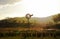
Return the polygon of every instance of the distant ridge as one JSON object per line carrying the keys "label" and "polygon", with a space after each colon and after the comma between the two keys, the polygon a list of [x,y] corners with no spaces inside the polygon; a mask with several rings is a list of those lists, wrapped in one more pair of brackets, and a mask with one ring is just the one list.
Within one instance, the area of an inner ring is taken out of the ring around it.
{"label": "distant ridge", "polygon": [[[32,17],[30,20],[30,27],[36,27],[49,28],[58,28],[56,27],[57,25],[56,26],[53,19],[56,15],[56,18],[58,14],[55,15],[53,15],[48,17],[42,18],[36,17]],[[4,27],[2,28],[9,27],[14,27],[12,28],[17,27],[28,27],[27,24],[27,19],[24,17],[15,17],[13,18],[8,18],[0,20],[0,28]],[[58,27],[60,28],[60,22]]]}

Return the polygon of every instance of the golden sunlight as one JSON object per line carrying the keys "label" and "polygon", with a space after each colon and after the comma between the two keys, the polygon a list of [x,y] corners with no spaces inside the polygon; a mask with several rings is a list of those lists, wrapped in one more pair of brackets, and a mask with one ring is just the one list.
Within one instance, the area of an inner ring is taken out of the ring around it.
{"label": "golden sunlight", "polygon": [[59,9],[60,4],[59,0],[23,0],[19,2],[18,2],[13,5],[11,9],[8,10],[12,12],[7,16],[12,17],[22,17],[26,15],[28,13],[33,14],[33,17],[47,17],[52,15],[57,14],[60,12],[60,7]]}
{"label": "golden sunlight", "polygon": [[24,9],[23,10],[24,14],[28,13],[33,14],[34,14],[34,17],[45,17],[50,16],[56,14],[60,12],[59,10],[60,10],[58,6],[59,6],[59,4],[58,0],[22,0],[22,4]]}

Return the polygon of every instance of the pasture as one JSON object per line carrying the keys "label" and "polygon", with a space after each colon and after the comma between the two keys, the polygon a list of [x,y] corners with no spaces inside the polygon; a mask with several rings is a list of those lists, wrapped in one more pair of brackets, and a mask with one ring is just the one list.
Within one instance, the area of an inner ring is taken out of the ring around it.
{"label": "pasture", "polygon": [[51,31],[53,30],[49,31],[41,31],[43,32],[39,31],[41,32],[37,31],[28,30],[26,31],[19,31],[7,32],[0,32],[0,39],[60,39],[60,31],[54,31],[56,30]]}

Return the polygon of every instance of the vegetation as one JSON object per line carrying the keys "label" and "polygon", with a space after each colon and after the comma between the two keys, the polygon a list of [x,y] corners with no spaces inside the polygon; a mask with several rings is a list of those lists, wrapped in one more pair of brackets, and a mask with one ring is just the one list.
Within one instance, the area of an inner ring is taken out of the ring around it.
{"label": "vegetation", "polygon": [[[26,18],[18,18],[17,16],[16,18],[7,18],[7,19],[0,20],[0,27],[26,27],[27,26],[27,21]],[[30,23],[31,24],[31,23]],[[32,25],[31,26],[32,26]]]}
{"label": "vegetation", "polygon": [[[43,39],[46,39],[47,38],[47,39],[55,39],[56,38],[56,39],[60,39],[58,38],[60,36],[60,31],[50,31],[48,32],[48,31],[45,31],[45,32],[33,31],[32,30],[30,31],[30,30],[27,30],[27,31],[13,31],[13,32],[4,32],[4,33],[0,32],[0,38],[7,39],[9,38],[10,39],[10,38],[14,39],[15,38],[15,39],[42,39],[43,38]],[[9,38],[10,37],[10,38]]]}
{"label": "vegetation", "polygon": [[58,15],[53,16],[53,21],[56,22],[60,22],[60,14],[56,14]]}
{"label": "vegetation", "polygon": [[[20,17],[15,17],[15,18],[6,18],[6,19],[0,20],[0,39],[59,39],[60,38],[60,14],[53,16],[52,19],[49,21],[44,23],[42,22],[41,24],[40,18],[32,18],[29,20],[30,23],[29,23],[29,26],[28,25],[27,19],[23,17],[20,18]],[[9,30],[9,28],[13,28],[12,30]],[[49,29],[55,29],[55,30],[49,30]],[[6,28],[7,30],[5,31],[5,29],[4,28]],[[36,29],[32,29],[36,27]],[[16,28],[20,28],[20,29],[16,29]],[[42,30],[41,30],[41,27],[42,27]],[[15,29],[14,31],[13,29]],[[31,28],[31,27],[33,27]],[[37,30],[37,29],[39,29]],[[45,23],[46,23],[46,24]],[[42,26],[43,26],[43,27]],[[40,27],[40,28],[39,28]],[[1,28],[2,28],[2,29]],[[23,28],[24,28],[24,29]],[[28,29],[27,29],[28,28]],[[23,29],[23,30],[22,30]],[[26,30],[25,30],[26,29]],[[3,31],[4,30],[4,31]]]}

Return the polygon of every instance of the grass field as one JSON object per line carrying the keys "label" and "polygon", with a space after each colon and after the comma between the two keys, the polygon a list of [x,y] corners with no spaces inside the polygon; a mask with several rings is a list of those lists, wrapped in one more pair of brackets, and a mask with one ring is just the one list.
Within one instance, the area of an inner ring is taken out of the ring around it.
{"label": "grass field", "polygon": [[56,38],[52,37],[25,37],[27,38],[23,37],[16,36],[14,37],[1,37],[0,39],[60,39],[60,37],[54,37]]}
{"label": "grass field", "polygon": [[41,32],[37,31],[32,30],[34,31],[30,30],[26,30],[28,31],[14,31],[10,32],[12,31],[8,32],[0,32],[0,39],[60,39],[60,31],[56,31],[54,30],[52,31],[53,30],[50,31],[46,30],[48,31],[43,31],[42,32],[40,31]]}

